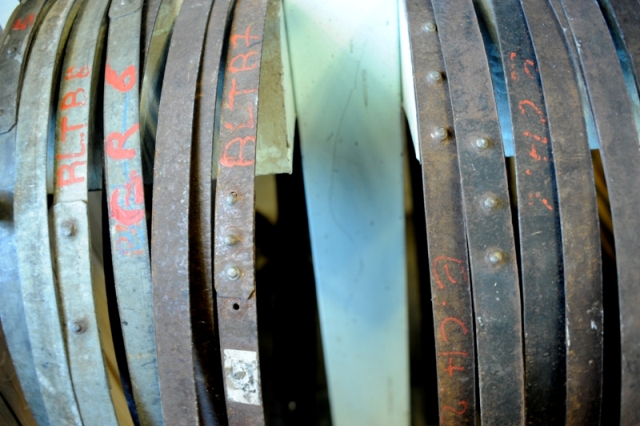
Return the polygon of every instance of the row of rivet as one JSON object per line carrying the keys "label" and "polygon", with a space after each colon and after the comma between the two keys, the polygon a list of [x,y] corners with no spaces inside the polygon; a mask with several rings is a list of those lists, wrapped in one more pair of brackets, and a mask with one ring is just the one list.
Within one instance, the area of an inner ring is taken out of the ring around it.
{"label": "row of rivet", "polygon": [[[240,278],[241,274],[240,269],[236,266],[230,266],[226,268],[225,273],[227,278],[234,281]],[[228,246],[233,246],[239,242],[239,238],[235,235],[230,233],[224,237],[224,243]],[[230,207],[236,204],[238,198],[238,194],[236,192],[232,192],[226,196],[226,202]]]}
{"label": "row of rivet", "polygon": [[[435,142],[442,142],[448,138],[450,131],[443,127],[437,127],[432,131],[431,136]],[[443,73],[438,71],[429,71],[427,74],[426,79],[429,84],[436,84],[442,82],[444,79]],[[483,204],[484,208],[490,211],[496,210],[500,205],[500,200],[492,196],[489,196],[484,199]],[[497,265],[503,262],[504,256],[502,252],[492,250],[487,255],[487,260],[493,265]],[[488,138],[482,137],[477,137],[474,142],[475,147],[482,151],[492,146]],[[431,33],[435,33],[437,28],[435,24],[431,22],[427,22],[423,27],[424,31]]]}

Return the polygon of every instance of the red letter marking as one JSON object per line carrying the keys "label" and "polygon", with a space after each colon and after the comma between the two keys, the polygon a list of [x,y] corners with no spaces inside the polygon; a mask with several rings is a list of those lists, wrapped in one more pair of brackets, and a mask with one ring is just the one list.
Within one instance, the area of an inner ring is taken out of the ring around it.
{"label": "red letter marking", "polygon": [[136,68],[132,65],[126,68],[120,76],[118,76],[117,72],[111,68],[107,62],[105,72],[105,78],[107,83],[117,90],[124,93],[132,89],[136,82],[137,76],[136,72]]}
{"label": "red letter marking", "polygon": [[248,47],[250,46],[250,40],[260,40],[260,36],[252,36],[250,35],[251,25],[249,25],[246,30],[244,35],[238,34],[236,34],[232,35],[231,40],[232,40],[233,48],[237,48],[237,41],[240,37],[241,38],[245,40],[245,46]]}
{"label": "red letter marking", "polygon": [[[248,59],[252,56],[258,55],[258,51],[251,51],[245,54],[239,54],[232,58],[229,64],[229,70],[231,73],[235,73],[243,71],[247,71],[255,69],[258,65],[257,61],[247,67]],[[238,59],[242,59],[242,63],[240,67],[236,67],[234,64]]]}
{"label": "red letter marking", "polygon": [[458,356],[465,357],[469,356],[467,352],[454,351],[450,352],[442,352],[437,354],[438,358],[439,357],[449,356],[448,363],[448,367],[445,369],[448,373],[451,378],[454,371],[465,371],[465,366],[459,366],[453,365],[453,356]]}
{"label": "red letter marking", "polygon": [[22,20],[20,18],[16,19],[12,28],[14,30],[21,31],[26,29],[34,24],[35,20],[35,16],[32,12],[32,14],[30,14]]}
{"label": "red letter marking", "polygon": [[433,271],[434,277],[440,289],[445,289],[444,285],[441,280],[438,271],[438,265],[442,263],[444,264],[443,267],[448,280],[451,284],[455,284],[458,282],[452,276],[450,272],[448,262],[452,262],[458,264],[458,266],[465,282],[468,282],[466,272],[461,260],[444,256],[438,256],[434,261],[434,269]]}
{"label": "red letter marking", "polygon": [[[136,224],[142,220],[145,216],[145,209],[138,209],[126,210],[119,205],[120,188],[116,188],[111,195],[110,200],[110,207],[111,211],[110,216],[120,223],[126,226],[131,226]],[[130,172],[130,180],[125,186],[126,191],[125,204],[129,208],[131,193],[134,192],[134,200],[136,204],[141,204],[144,200],[143,186],[141,177],[137,175],[135,171]]]}
{"label": "red letter marking", "polygon": [[234,108],[235,96],[242,94],[256,93],[258,90],[256,89],[240,90],[239,92],[237,89],[237,85],[236,80],[234,77],[232,80],[231,87],[229,93],[228,105],[228,109],[233,110]]}
{"label": "red letter marking", "polygon": [[69,159],[74,158],[83,157],[86,153],[86,146],[84,142],[85,138],[85,134],[84,133],[80,133],[80,143],[81,149],[79,153],[75,153],[59,154],[55,157],[59,160]]}
{"label": "red letter marking", "polygon": [[62,117],[61,122],[61,134],[60,139],[62,142],[66,142],[67,134],[70,131],[77,131],[81,129],[86,125],[84,124],[73,125],[69,126],[68,123],[68,118],[66,117]]}
{"label": "red letter marking", "polygon": [[135,156],[135,149],[124,149],[123,147],[129,137],[139,129],[139,124],[135,123],[131,128],[126,131],[124,135],[118,132],[112,132],[106,137],[105,144],[105,150],[107,154],[110,157],[117,160],[130,159]]}
{"label": "red letter marking", "polygon": [[77,72],[75,68],[76,67],[70,67],[65,74],[65,81],[69,81],[73,79],[80,79],[88,77],[90,74],[90,70],[89,66],[82,66]]}
{"label": "red letter marking", "polygon": [[460,400],[459,403],[462,407],[461,409],[456,411],[453,407],[446,405],[443,406],[441,411],[440,418],[440,423],[444,425],[444,412],[446,411],[450,411],[457,415],[462,415],[466,412],[468,407],[468,403],[464,400]]}
{"label": "red letter marking", "polygon": [[[254,164],[255,160],[244,160],[244,149],[246,144],[250,142],[255,144],[255,137],[251,136],[248,136],[243,138],[239,137],[233,139],[226,144],[224,150],[222,158],[220,160],[221,164],[227,167],[246,166]],[[229,150],[230,151],[234,145],[238,145],[238,149],[236,154],[230,154]]]}
{"label": "red letter marking", "polygon": [[[86,161],[77,161],[79,162],[74,162],[69,165],[64,165],[60,166],[57,172],[57,183],[58,187],[62,187],[82,182],[84,181],[84,177],[80,176],[81,177],[75,177],[75,167],[80,166],[86,164]],[[64,177],[66,171],[68,178]]]}
{"label": "red letter marking", "polygon": [[526,131],[522,134],[526,137],[530,137],[539,142],[540,142],[547,145],[548,141],[546,137],[542,137],[527,131]]}
{"label": "red letter marking", "polygon": [[[64,111],[73,108],[86,105],[86,94],[84,89],[80,88],[75,91],[65,94],[61,102],[61,110]],[[83,100],[78,100],[78,94],[82,94]]]}
{"label": "red letter marking", "polygon": [[462,330],[465,335],[468,334],[468,330],[466,326],[458,319],[454,317],[449,317],[444,319],[441,323],[440,328],[442,339],[446,342],[448,342],[448,338],[446,333],[445,328],[446,323],[451,322],[451,321],[457,324]]}
{"label": "red letter marking", "polygon": [[530,59],[526,59],[523,65],[523,66],[525,73],[532,79],[536,78],[535,77],[532,73],[530,69],[530,66],[537,74],[538,70],[535,65],[534,61]]}
{"label": "red letter marking", "polygon": [[546,124],[546,118],[545,118],[543,113],[542,112],[532,101],[528,100],[523,100],[519,102],[519,108],[522,114],[526,115],[525,111],[524,106],[528,106],[532,108],[536,113],[539,117],[542,124]]}

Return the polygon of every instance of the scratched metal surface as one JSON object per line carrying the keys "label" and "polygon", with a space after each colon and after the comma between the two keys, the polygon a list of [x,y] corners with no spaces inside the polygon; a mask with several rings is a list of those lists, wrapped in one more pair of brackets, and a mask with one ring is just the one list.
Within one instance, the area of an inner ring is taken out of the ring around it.
{"label": "scratched metal surface", "polygon": [[451,425],[476,425],[476,387],[473,312],[472,308],[466,233],[465,232],[456,141],[453,132],[453,120],[446,82],[428,77],[430,72],[443,72],[444,64],[431,3],[418,0],[408,0],[406,4],[412,55],[420,148],[420,158],[422,166],[429,260],[431,275],[431,289],[435,331],[440,423]]}
{"label": "scratched metal surface", "polygon": [[[583,424],[577,419],[592,410],[598,417],[601,382],[600,372],[602,351],[600,335],[602,324],[600,303],[602,290],[599,225],[592,165],[587,136],[576,73],[573,67],[570,51],[565,41],[563,32],[549,3],[530,0],[521,0],[536,55],[549,122],[550,139],[554,154],[563,248],[566,316],[566,372],[567,376],[566,395],[566,421],[570,424]],[[595,331],[590,324],[584,324],[584,319],[591,315],[594,322]],[[586,422],[589,417],[582,417]]]}
{"label": "scratched metal surface", "polygon": [[[635,314],[640,303],[640,290],[636,286],[640,279],[640,261],[637,256],[640,246],[640,217],[637,213],[637,207],[640,203],[640,175],[629,171],[640,171],[640,152],[638,148],[638,132],[635,125],[632,105],[613,41],[599,7],[597,1],[585,1],[563,0],[562,5],[567,16],[574,40],[579,47],[578,53],[599,138],[613,221],[620,307],[622,366],[621,424],[640,424],[638,387],[640,378],[640,318]],[[579,326],[588,330],[590,339],[586,340],[589,349],[602,344],[602,316],[601,299],[593,298],[591,309],[580,320]],[[588,405],[588,413],[576,416],[577,421],[596,424],[599,420],[601,390],[594,388],[594,395],[583,396],[582,401],[595,401]],[[589,363],[589,372],[595,382],[602,373],[602,366],[596,364],[597,359]]]}
{"label": "scratched metal surface", "polygon": [[600,0],[599,3],[603,9],[608,15],[610,25],[621,41],[630,60],[632,71],[637,85],[640,85],[640,6],[636,0]]}
{"label": "scratched metal surface", "polygon": [[255,195],[254,188],[257,128],[255,119],[258,115],[259,100],[260,66],[267,0],[240,0],[236,3],[229,38],[220,123],[220,143],[219,147],[214,230],[214,279],[217,292],[217,306],[221,352],[223,361],[223,373],[228,420],[230,425],[264,425],[264,415],[258,349],[254,235],[255,229]]}
{"label": "scratched metal surface", "polygon": [[215,123],[216,118],[220,70],[226,31],[229,27],[234,1],[228,0],[219,0],[214,2],[207,27],[203,50],[199,84],[194,109],[194,122],[190,208],[189,215],[190,248],[191,302],[192,327],[194,336],[196,371],[199,406],[204,424],[224,423],[226,416],[222,378],[219,341],[215,324],[215,297],[213,289],[213,203],[214,189],[212,185]]}
{"label": "scratched metal surface", "polygon": [[191,326],[192,322],[190,303],[190,251],[189,224],[192,159],[192,137],[194,126],[194,107],[204,38],[213,1],[185,0],[176,20],[166,62],[163,85],[163,94],[160,100],[156,143],[153,192],[154,206],[152,214],[152,275],[159,377],[164,419],[170,425],[195,425],[200,423],[198,408],[194,362],[194,351]]}
{"label": "scratched metal surface", "polygon": [[[144,184],[152,184],[156,133],[159,103],[161,95],[167,55],[170,44],[175,21],[179,13],[183,0],[162,0],[158,10],[150,40],[148,40],[144,65],[139,72],[143,76],[141,80],[140,101],[140,135],[142,143],[143,172]],[[148,26],[144,30],[148,32]]]}
{"label": "scratched metal surface", "polygon": [[133,393],[141,425],[163,425],[158,374],[154,327],[152,287],[142,175],[142,167],[139,126],[139,63],[142,0],[127,3],[116,0],[112,4],[109,11],[110,24],[107,45],[107,62],[105,66],[104,119],[105,151],[105,191],[109,213],[109,231],[115,284],[122,329]]}
{"label": "scratched metal surface", "polygon": [[537,62],[522,10],[517,0],[501,0],[485,4],[489,20],[495,23],[493,30],[499,46],[505,73],[514,142],[521,255],[520,260],[523,300],[523,312],[525,360],[525,380],[526,424],[564,424],[564,398],[565,364],[564,293],[562,273],[562,249],[552,150],[541,82],[538,75]]}
{"label": "scratched metal surface", "polygon": [[4,296],[0,298],[0,316],[7,344],[24,396],[38,424],[48,426],[49,420],[39,386],[29,339],[27,326],[21,294],[17,263],[17,254],[15,245],[13,199],[15,176],[16,123],[20,92],[29,47],[36,30],[46,12],[46,0],[30,0],[16,8],[10,19],[0,47],[0,75],[2,75],[0,94],[0,168],[0,244],[0,290]]}
{"label": "scratched metal surface", "polygon": [[34,360],[46,409],[51,424],[82,424],[71,380],[63,336],[66,329],[61,323],[50,246],[47,204],[46,172],[47,154],[52,116],[52,98],[57,84],[62,54],[73,20],[81,3],[74,0],[58,0],[51,7],[36,36],[26,69],[19,108],[16,138],[16,179],[14,205],[15,219],[15,233],[20,281],[27,325]]}
{"label": "scratched metal surface", "polygon": [[146,61],[153,33],[155,23],[162,0],[145,0],[143,3],[141,34],[140,66],[140,71],[141,75],[144,75],[144,65]]}
{"label": "scratched metal surface", "polygon": [[59,81],[59,97],[57,105],[54,170],[53,237],[56,275],[63,320],[66,328],[66,345],[74,390],[84,425],[118,425],[112,400],[100,338],[91,275],[91,244],[89,238],[89,229],[87,203],[88,195],[88,151],[95,136],[94,116],[99,77],[102,70],[102,55],[108,2],[100,0],[86,0],[81,6],[69,37]]}
{"label": "scratched metal surface", "polygon": [[[522,330],[519,281],[504,156],[496,107],[488,65],[480,32],[472,3],[466,0],[445,1],[434,0],[433,4],[441,43],[451,99],[461,177],[463,208],[466,223],[476,320],[476,332],[481,418],[484,425],[524,424],[524,371],[522,347]],[[494,200],[495,205],[486,209],[488,199]]]}

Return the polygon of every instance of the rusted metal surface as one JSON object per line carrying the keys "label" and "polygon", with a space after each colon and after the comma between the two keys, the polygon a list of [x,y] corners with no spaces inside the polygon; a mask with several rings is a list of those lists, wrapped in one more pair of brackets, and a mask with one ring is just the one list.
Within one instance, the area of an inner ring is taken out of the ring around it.
{"label": "rusted metal surface", "polygon": [[0,75],[2,75],[0,94],[0,168],[0,244],[0,290],[4,296],[0,298],[0,316],[6,340],[20,385],[36,421],[41,425],[49,425],[49,420],[40,390],[29,339],[19,280],[15,240],[13,200],[15,179],[16,127],[21,84],[26,66],[26,59],[33,36],[47,10],[45,0],[33,0],[25,2],[16,8],[9,21],[9,27],[5,30],[0,49]]}
{"label": "rusted metal surface", "polygon": [[[637,256],[640,246],[640,217],[637,213],[637,207],[640,203],[640,175],[629,171],[640,171],[640,157],[638,133],[635,125],[632,106],[614,44],[597,2],[593,0],[585,1],[563,0],[562,4],[567,17],[575,43],[579,46],[578,53],[600,144],[612,215],[616,252],[621,329],[622,373],[621,424],[640,424],[638,388],[640,384],[640,318],[635,314],[640,303],[640,290],[637,285],[640,280],[640,261]],[[586,351],[602,344],[602,313],[601,300],[595,299],[589,311],[581,317],[578,326],[588,330],[590,339],[585,339]],[[586,407],[587,413],[575,418],[583,424],[599,422],[601,389],[596,395],[594,388],[594,394],[582,399],[583,403],[594,401]],[[602,374],[602,366],[597,365],[595,360],[587,366],[594,381]]]}
{"label": "rusted metal surface", "polygon": [[54,173],[53,237],[57,283],[63,318],[66,328],[66,345],[74,390],[84,425],[118,425],[112,400],[98,327],[91,272],[91,249],[87,203],[88,199],[88,152],[96,135],[94,121],[98,83],[102,68],[102,56],[108,2],[100,0],[86,0],[80,9],[69,38],[59,82],[59,98],[57,102]]}
{"label": "rusted metal surface", "polygon": [[463,208],[466,224],[476,320],[476,332],[481,418],[483,425],[524,424],[524,371],[522,347],[522,330],[518,273],[503,149],[495,102],[487,60],[473,5],[469,0],[440,1],[434,0],[433,3],[451,98],[463,197]]}
{"label": "rusted metal surface", "polygon": [[146,54],[143,73],[141,70],[140,108],[140,134],[142,146],[143,178],[145,184],[152,184],[156,131],[158,116],[159,102],[161,95],[163,81],[167,55],[170,44],[175,22],[181,7],[183,0],[162,0],[158,10],[150,40],[147,45]]}
{"label": "rusted metal surface", "polygon": [[[431,3],[417,0],[407,0],[406,4],[413,65],[423,179],[431,285],[432,302],[435,328],[440,423],[450,425],[474,425],[476,421],[476,382],[475,369],[474,326],[468,260],[456,142],[453,132],[453,121],[447,85],[440,74],[440,79],[428,78],[445,70]],[[454,324],[462,330],[451,331]]]}
{"label": "rusted metal surface", "polygon": [[109,13],[110,20],[107,47],[107,61],[105,65],[104,120],[105,150],[105,191],[109,213],[109,231],[114,275],[119,311],[134,399],[141,425],[163,425],[158,376],[154,327],[152,287],[142,175],[142,168],[139,126],[139,62],[142,0],[133,1],[129,3],[116,0],[112,3]]}
{"label": "rusted metal surface", "polygon": [[228,421],[230,425],[264,425],[264,419],[258,353],[254,236],[255,226],[255,195],[254,190],[256,139],[257,135],[256,120],[258,112],[258,91],[260,79],[260,64],[267,0],[239,0],[235,7],[234,18],[229,38],[221,116],[215,215],[214,277],[217,293],[217,305]]}
{"label": "rusted metal surface", "polygon": [[50,424],[82,425],[70,375],[57,296],[50,245],[47,203],[46,171],[48,141],[52,119],[52,101],[57,83],[63,49],[76,14],[81,3],[74,0],[58,0],[50,8],[37,34],[26,69],[19,108],[16,139],[16,178],[14,203],[15,221],[15,231],[18,265],[24,308],[33,357]]}
{"label": "rusted metal surface", "polygon": [[556,195],[553,156],[541,83],[538,73],[537,62],[520,3],[516,0],[494,0],[485,8],[495,24],[494,30],[500,50],[505,76],[514,141],[520,242],[520,262],[523,298],[523,313],[525,358],[526,424],[564,424],[565,344],[561,235],[559,224],[559,213]]}
{"label": "rusted metal surface", "polygon": [[190,251],[189,224],[192,146],[194,106],[203,45],[212,1],[185,0],[176,21],[168,54],[163,84],[164,88],[159,108],[154,174],[154,206],[152,216],[152,271],[158,366],[164,419],[170,425],[195,425],[200,423],[198,409],[191,324],[190,291]]}
{"label": "rusted metal surface", "polygon": [[207,415],[201,415],[203,424],[223,423],[226,417],[220,360],[219,342],[215,322],[215,297],[213,289],[213,189],[212,185],[213,171],[213,155],[215,120],[217,110],[218,87],[225,34],[228,27],[234,2],[230,0],[219,0],[214,2],[209,19],[204,42],[198,90],[194,107],[194,118],[190,209],[189,213],[191,296],[191,310],[195,349],[196,381],[200,411]]}
{"label": "rusted metal surface", "polygon": [[577,78],[562,30],[549,3],[530,0],[521,0],[537,59],[537,64],[543,88],[556,175],[562,237],[566,316],[566,352],[567,395],[566,420],[567,424],[588,424],[595,420],[592,415],[599,416],[599,406],[601,383],[602,343],[601,339],[602,321],[601,301],[602,287],[599,229],[593,172]]}
{"label": "rusted metal surface", "polygon": [[610,27],[612,28],[621,42],[629,58],[632,71],[634,75],[637,86],[640,86],[640,7],[637,0],[600,0],[599,3],[603,9],[608,15]]}

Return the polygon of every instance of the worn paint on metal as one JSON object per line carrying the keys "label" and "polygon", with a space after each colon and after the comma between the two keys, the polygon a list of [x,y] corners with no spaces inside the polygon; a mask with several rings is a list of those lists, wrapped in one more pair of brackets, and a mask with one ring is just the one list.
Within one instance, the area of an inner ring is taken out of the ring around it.
{"label": "worn paint on metal", "polygon": [[26,69],[19,108],[16,141],[16,178],[14,203],[15,221],[15,231],[18,265],[24,308],[34,361],[46,409],[51,424],[78,425],[82,424],[71,380],[59,307],[50,246],[47,200],[47,153],[53,112],[51,108],[61,62],[63,50],[75,16],[81,3],[74,0],[58,0],[50,8],[37,34]]}
{"label": "worn paint on metal", "polygon": [[[640,290],[637,285],[640,280],[640,262],[637,256],[640,246],[640,217],[637,213],[637,207],[640,203],[640,175],[629,171],[640,170],[640,157],[638,133],[635,123],[633,108],[612,38],[596,1],[585,1],[563,0],[562,5],[578,50],[578,55],[599,139],[611,209],[616,250],[616,260],[620,309],[622,366],[621,424],[640,424],[640,414],[637,409],[640,402],[637,389],[640,378],[640,319],[637,315],[637,309],[640,302]],[[594,291],[593,295],[584,301],[587,312],[574,319],[577,328],[586,334],[584,348],[572,346],[572,350],[584,352],[584,359],[589,359],[588,368],[582,367],[583,374],[592,382],[592,393],[587,394],[585,389],[581,389],[580,397],[582,414],[568,412],[568,419],[583,424],[597,424],[600,420],[602,362],[600,353],[593,357],[594,347],[602,351],[603,321],[601,292]]]}
{"label": "worn paint on metal", "polygon": [[[423,177],[432,302],[435,332],[440,423],[450,425],[476,425],[476,379],[474,337],[474,323],[469,272],[469,263],[462,205],[458,160],[449,93],[445,82],[428,82],[427,77],[430,72],[443,72],[444,64],[431,3],[415,0],[407,0],[406,4],[412,57],[415,93],[416,117]],[[432,24],[431,30],[424,29],[427,24]]]}
{"label": "worn paint on metal", "polygon": [[15,179],[16,130],[17,112],[20,96],[22,80],[26,66],[26,60],[32,39],[46,12],[48,3],[44,0],[32,0],[25,2],[15,9],[9,20],[10,25],[5,30],[0,49],[0,75],[2,75],[0,94],[0,166],[0,178],[0,288],[3,295],[0,299],[0,315],[9,351],[26,400],[38,424],[43,425],[50,424],[39,385],[29,339],[19,280],[15,242],[13,199]]}
{"label": "worn paint on metal", "polygon": [[562,272],[562,254],[559,211],[556,193],[552,147],[549,133],[547,115],[535,54],[520,4],[517,0],[485,2],[487,19],[493,23],[492,31],[499,47],[504,69],[515,151],[516,185],[519,226],[520,260],[523,300],[523,312],[525,360],[526,424],[564,424],[565,366],[564,335],[564,292]]}
{"label": "worn paint on metal", "polygon": [[154,172],[154,202],[152,216],[152,273],[157,350],[163,413],[165,421],[172,425],[197,425],[199,421],[193,348],[190,286],[190,252],[189,223],[192,161],[192,140],[194,125],[194,106],[204,40],[209,16],[213,1],[185,0],[175,23],[166,62],[163,85],[163,92],[159,107]]}
{"label": "worn paint on metal", "polygon": [[[524,423],[524,370],[522,344],[522,329],[519,279],[502,140],[487,59],[480,31],[472,2],[467,0],[444,1],[434,0],[433,5],[443,52],[447,80],[451,98],[463,197],[463,208],[466,224],[476,320],[476,332],[481,418],[483,425],[512,425]],[[486,209],[488,198],[495,200],[495,205]]]}
{"label": "worn paint on metal", "polygon": [[[268,0],[239,0],[235,6],[233,21],[229,34],[220,125],[214,235],[214,279],[217,292],[217,304],[221,350],[223,354],[228,350],[248,351],[258,353],[254,236],[255,228],[255,194],[254,189],[258,109],[262,46]],[[248,404],[232,399],[235,382],[225,369],[224,378],[228,420],[230,425],[264,424],[264,414],[262,404]],[[256,361],[255,391],[259,396],[261,392],[259,365]]]}
{"label": "worn paint on metal", "polygon": [[93,147],[93,141],[96,136],[93,116],[101,71],[106,17],[109,3],[101,0],[86,0],[80,9],[69,38],[59,80],[59,98],[57,103],[54,172],[53,238],[55,251],[56,275],[62,313],[61,317],[68,331],[65,335],[74,390],[84,425],[118,425],[100,340],[91,271],[92,271],[87,202],[89,169],[88,164],[89,152]]}
{"label": "worn paint on metal", "polygon": [[115,283],[122,329],[133,393],[141,425],[163,425],[158,377],[154,328],[152,288],[144,195],[142,180],[142,168],[139,127],[139,98],[140,36],[142,0],[127,2],[114,1],[109,11],[110,24],[107,45],[107,61],[105,65],[104,106],[105,191],[109,214],[109,231]]}
{"label": "worn paint on metal", "polygon": [[[567,44],[561,27],[549,2],[521,0],[534,48],[543,89],[554,161],[561,223],[564,275],[566,321],[565,327],[567,390],[566,421],[570,424],[578,418],[572,416],[592,410],[591,404],[599,399],[601,378],[598,378],[602,351],[600,336],[601,320],[601,294],[602,284],[600,250],[600,234],[592,165],[584,116],[582,111],[579,85]],[[596,319],[596,331],[589,325],[584,329],[584,316]],[[597,400],[590,399],[588,403],[582,397],[593,398]],[[599,406],[594,409],[599,414]]]}

